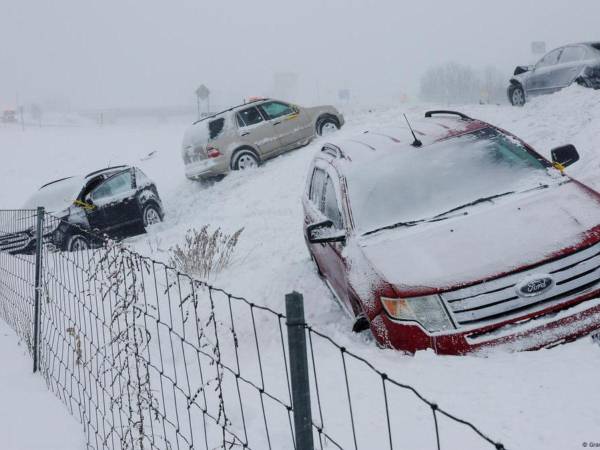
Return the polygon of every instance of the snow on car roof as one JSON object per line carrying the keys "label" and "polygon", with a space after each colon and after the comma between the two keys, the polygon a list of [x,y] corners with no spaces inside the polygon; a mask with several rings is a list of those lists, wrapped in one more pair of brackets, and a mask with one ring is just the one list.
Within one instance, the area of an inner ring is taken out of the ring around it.
{"label": "snow on car roof", "polygon": [[[372,159],[374,155],[408,149],[416,149],[411,145],[414,140],[410,130],[405,124],[394,127],[367,130],[359,135],[331,140],[331,144],[340,149],[345,159],[351,162],[361,162]],[[447,117],[437,118],[411,120],[411,124],[418,138],[424,146],[430,145],[440,140],[485,128],[491,125],[478,120],[466,120]]]}
{"label": "snow on car roof", "polygon": [[47,212],[57,212],[68,208],[77,197],[85,184],[85,178],[80,176],[76,176],[60,179],[44,185],[29,198],[23,206],[23,209],[34,209],[41,206],[45,208]]}
{"label": "snow on car roof", "polygon": [[106,173],[119,171],[124,170],[129,168],[129,166],[125,165],[118,165],[120,166],[115,166],[109,167],[95,171],[90,173],[85,176],[86,179],[90,178],[90,177]]}
{"label": "snow on car roof", "polygon": [[39,206],[45,207],[48,212],[56,212],[67,208],[76,198],[91,177],[106,174],[113,174],[125,170],[131,166],[125,165],[109,167],[92,172],[84,176],[79,175],[75,176],[67,177],[49,182],[41,186],[26,202],[23,207],[25,209],[33,209]]}

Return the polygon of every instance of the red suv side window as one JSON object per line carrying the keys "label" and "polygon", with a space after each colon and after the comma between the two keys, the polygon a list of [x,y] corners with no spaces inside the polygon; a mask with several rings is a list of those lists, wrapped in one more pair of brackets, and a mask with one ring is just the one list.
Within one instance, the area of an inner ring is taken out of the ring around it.
{"label": "red suv side window", "polygon": [[310,187],[309,198],[314,205],[322,212],[324,212],[323,197],[323,190],[327,176],[325,172],[321,169],[315,167],[313,174]]}
{"label": "red suv side window", "polygon": [[327,180],[325,185],[324,196],[324,215],[333,222],[336,229],[343,229],[342,217],[339,208],[336,194],[334,185],[332,179],[327,175]]}

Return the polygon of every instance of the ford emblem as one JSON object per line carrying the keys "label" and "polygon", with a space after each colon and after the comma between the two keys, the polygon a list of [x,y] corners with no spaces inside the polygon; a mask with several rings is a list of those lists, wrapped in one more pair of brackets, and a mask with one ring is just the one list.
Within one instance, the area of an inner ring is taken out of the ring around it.
{"label": "ford emblem", "polygon": [[554,279],[549,275],[543,274],[545,275],[533,275],[526,278],[517,284],[516,289],[517,294],[522,297],[532,297],[540,295],[546,292],[554,286]]}

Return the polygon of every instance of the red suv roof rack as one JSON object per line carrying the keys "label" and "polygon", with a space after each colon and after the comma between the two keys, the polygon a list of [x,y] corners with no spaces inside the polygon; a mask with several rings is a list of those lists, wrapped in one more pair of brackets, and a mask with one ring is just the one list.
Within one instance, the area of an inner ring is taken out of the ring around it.
{"label": "red suv roof rack", "polygon": [[425,118],[430,118],[434,115],[455,115],[465,120],[475,120],[470,117],[460,112],[448,110],[434,110],[430,111],[425,112]]}

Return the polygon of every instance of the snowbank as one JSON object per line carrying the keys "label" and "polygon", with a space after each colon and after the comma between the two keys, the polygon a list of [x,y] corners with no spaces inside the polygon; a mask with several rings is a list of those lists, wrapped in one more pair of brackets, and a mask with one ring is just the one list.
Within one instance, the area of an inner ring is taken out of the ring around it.
{"label": "snowbank", "polygon": [[14,332],[0,319],[0,401],[0,447],[4,450],[81,450],[86,446],[82,427],[75,418],[71,417],[61,401],[56,398],[46,387],[41,376],[31,374],[32,364],[31,359],[24,346],[19,343]]}
{"label": "snowbank", "polygon": [[[300,199],[309,162],[322,141],[282,156],[254,170],[229,175],[219,183],[205,185],[185,180],[180,155],[181,140],[187,124],[177,125],[58,129],[30,129],[23,133],[15,129],[0,129],[0,150],[11,155],[0,168],[0,206],[19,207],[30,194],[44,182],[67,175],[85,173],[103,166],[124,163],[139,165],[157,183],[167,211],[166,222],[154,227],[150,235],[133,238],[130,243],[142,253],[166,260],[168,248],[182,241],[187,229],[209,224],[229,232],[245,227],[232,265],[212,282],[216,285],[277,310],[284,310],[284,293],[297,290],[304,294],[309,321],[344,345],[372,361],[376,366],[397,380],[412,384],[427,396],[460,417],[470,420],[511,449],[530,450],[580,448],[583,441],[598,439],[593,434],[600,428],[600,393],[597,388],[596,373],[600,363],[600,349],[588,339],[550,350],[516,354],[494,353],[486,357],[440,357],[426,351],[409,358],[396,352],[378,349],[367,335],[354,335],[349,331],[351,324],[318,276],[306,250],[302,235],[302,211]],[[535,99],[522,108],[490,105],[470,105],[454,108],[515,133],[548,157],[551,148],[568,143],[575,144],[583,159],[567,171],[600,188],[600,91],[591,91],[575,86],[554,95]],[[347,124],[342,133],[350,135],[372,126],[403,126],[402,111],[410,117],[421,117],[425,110],[447,105],[413,105],[395,109],[358,112],[347,117]],[[367,392],[370,388],[368,381],[358,379],[354,388]],[[153,151],[157,151],[155,158],[140,160]]]}

